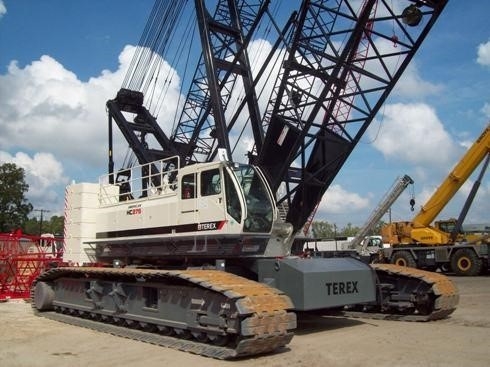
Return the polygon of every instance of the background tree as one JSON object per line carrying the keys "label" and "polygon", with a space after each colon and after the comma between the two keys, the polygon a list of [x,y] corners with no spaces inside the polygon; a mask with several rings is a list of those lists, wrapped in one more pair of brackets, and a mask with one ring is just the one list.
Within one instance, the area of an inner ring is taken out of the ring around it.
{"label": "background tree", "polygon": [[39,235],[45,233],[50,233],[56,236],[63,236],[64,220],[64,216],[53,216],[48,219],[43,219],[42,227],[40,221],[37,217],[33,217],[27,220],[24,224],[22,228],[24,233],[32,235]]}
{"label": "background tree", "polygon": [[325,239],[329,238],[333,238],[337,235],[335,225],[330,223],[326,221],[313,221],[311,226],[311,230],[314,238],[320,239],[321,238]]}
{"label": "background tree", "polygon": [[353,224],[349,223],[340,231],[342,236],[351,237],[356,236],[360,229],[361,228],[353,226],[351,225]]}
{"label": "background tree", "polygon": [[[311,226],[311,230],[313,238],[320,239],[333,239],[336,237],[352,237],[356,236],[360,232],[360,228],[349,223],[345,227],[341,228],[337,227],[337,226],[326,221],[313,221]],[[378,234],[380,232],[376,232],[381,229],[377,227],[373,230],[374,234]],[[378,225],[381,226],[382,222]]]}
{"label": "background tree", "polygon": [[49,225],[49,233],[53,233],[55,235],[59,236],[63,236],[64,230],[64,216],[53,216],[50,218]]}
{"label": "background tree", "polygon": [[23,224],[22,229],[23,233],[31,235],[38,235],[39,233],[39,224],[40,224],[37,218],[35,217],[31,217],[33,218],[30,218]]}
{"label": "background tree", "polygon": [[28,219],[28,214],[32,211],[33,207],[31,203],[25,198],[25,193],[28,191],[29,187],[25,180],[25,173],[23,168],[19,167],[12,163],[5,163],[0,166],[0,232],[8,232],[21,227],[24,222]]}

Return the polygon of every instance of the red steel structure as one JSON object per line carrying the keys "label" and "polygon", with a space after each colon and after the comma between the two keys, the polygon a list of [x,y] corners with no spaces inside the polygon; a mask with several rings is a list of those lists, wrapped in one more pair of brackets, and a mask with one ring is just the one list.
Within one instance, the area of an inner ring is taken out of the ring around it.
{"label": "red steel structure", "polygon": [[28,299],[30,296],[30,291],[32,283],[40,273],[49,268],[59,266],[62,262],[64,242],[62,238],[51,235],[34,236],[28,235],[24,235],[20,230],[12,233],[0,233],[0,301],[4,301],[10,299]]}

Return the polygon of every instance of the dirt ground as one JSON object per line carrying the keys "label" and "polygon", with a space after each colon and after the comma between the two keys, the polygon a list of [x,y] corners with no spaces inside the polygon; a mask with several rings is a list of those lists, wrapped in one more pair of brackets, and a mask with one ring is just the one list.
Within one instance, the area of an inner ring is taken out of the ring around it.
{"label": "dirt ground", "polygon": [[490,349],[488,345],[490,338],[490,277],[450,278],[457,284],[461,297],[459,307],[449,318],[435,322],[421,323],[314,316],[300,316],[295,336],[289,346],[274,354],[232,361],[220,361],[76,327],[34,316],[28,303],[18,301],[0,302],[0,367],[42,367],[46,366],[69,367],[79,366],[102,367],[113,365],[119,367],[188,366],[193,365],[201,367],[214,366],[238,367],[263,365],[269,367],[300,367],[321,367],[420,366],[428,367],[441,366],[488,366],[490,362]]}

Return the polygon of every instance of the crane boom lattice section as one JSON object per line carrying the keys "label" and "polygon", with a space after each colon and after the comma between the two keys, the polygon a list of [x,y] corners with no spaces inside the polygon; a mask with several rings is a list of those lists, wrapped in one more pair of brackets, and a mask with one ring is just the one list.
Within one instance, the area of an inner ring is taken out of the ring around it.
{"label": "crane boom lattice section", "polygon": [[261,1],[241,1],[233,2],[221,0],[218,4],[214,17],[209,16],[203,1],[196,1],[198,19],[203,50],[177,126],[174,132],[172,140],[181,146],[186,148],[182,155],[188,161],[210,161],[215,157],[217,148],[225,148],[230,158],[232,154],[229,139],[226,111],[239,77],[245,89],[249,92],[246,98],[255,139],[259,144],[263,137],[263,133],[261,129],[257,98],[253,91],[253,80],[247,53],[247,46],[254,30],[260,21],[266,7]]}
{"label": "crane boom lattice section", "polygon": [[[407,1],[408,6],[403,12],[386,1],[367,0],[359,8],[359,3],[354,1],[305,1],[297,17],[296,30],[283,66],[283,73],[275,88],[274,97],[269,106],[266,137],[263,149],[258,152],[257,164],[263,168],[268,175],[279,202],[287,201],[289,209],[287,221],[292,223],[297,231],[302,227],[381,107],[445,5],[446,1],[418,3]],[[347,105],[350,113],[339,113]]]}

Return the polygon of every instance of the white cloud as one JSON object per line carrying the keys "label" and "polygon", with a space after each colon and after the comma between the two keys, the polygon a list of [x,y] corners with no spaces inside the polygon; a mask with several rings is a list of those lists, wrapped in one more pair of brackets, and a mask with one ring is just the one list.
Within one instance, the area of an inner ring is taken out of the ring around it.
{"label": "white cloud", "polygon": [[26,194],[27,199],[32,202],[36,202],[36,205],[41,205],[45,208],[51,210],[55,210],[60,208],[53,207],[53,204],[61,200],[60,196],[63,192],[58,188],[65,186],[68,180],[64,174],[62,165],[51,153],[35,153],[32,157],[23,152],[19,152],[14,155],[0,151],[0,163],[13,163],[24,169],[26,182],[29,186],[29,190]]}
{"label": "white cloud", "polygon": [[333,184],[335,185],[331,185],[323,197],[319,209],[319,211],[324,214],[328,213],[331,214],[351,212],[351,213],[361,209],[367,208],[370,204],[369,199],[363,198],[356,193],[349,192],[344,189],[338,184]]}
{"label": "white cloud", "polygon": [[482,113],[488,118],[490,118],[490,103],[485,103],[481,110]]}
{"label": "white cloud", "polygon": [[[5,149],[15,149],[35,151],[46,151],[61,157],[76,160],[81,157],[94,163],[102,157],[106,132],[103,122],[106,120],[103,102],[113,95],[118,81],[112,81],[113,89],[108,88],[108,83],[98,85],[92,82],[84,83],[54,59],[45,55],[21,69],[14,60],[9,66],[7,74],[0,76],[0,94],[5,97],[0,101],[0,117],[3,132],[0,138],[0,145]],[[102,80],[108,76],[101,75]]]}
{"label": "white cloud", "polygon": [[[412,60],[407,67],[398,81],[393,91],[393,95],[405,98],[420,100],[428,96],[439,93],[444,88],[439,84],[434,84],[422,78],[416,60]],[[379,63],[378,56],[372,47],[369,51],[369,56],[373,58],[365,63],[364,69],[378,76],[387,80],[392,77],[393,73],[399,68],[401,60],[396,54],[396,48],[392,41],[382,38],[377,38],[375,41],[377,49],[381,55],[385,55],[383,59],[383,66]],[[373,79],[369,79],[361,78],[361,84],[365,90],[369,88],[384,87],[384,84],[381,84]]]}
{"label": "white cloud", "polygon": [[[490,183],[488,179],[484,179],[481,184],[466,218],[465,223],[489,223],[488,214],[490,208]],[[467,195],[463,198],[466,199]]]}
{"label": "white cloud", "polygon": [[3,0],[0,0],[0,20],[7,12],[7,10]]}
{"label": "white cloud", "polygon": [[[115,71],[103,70],[99,76],[90,78],[87,82],[80,81],[74,73],[66,69],[55,59],[46,55],[22,68],[14,60],[10,63],[7,74],[0,76],[0,93],[3,97],[0,101],[0,126],[2,130],[0,145],[4,150],[37,151],[51,152],[60,161],[77,162],[82,170],[87,167],[100,167],[105,165],[107,145],[107,119],[105,103],[108,99],[113,98],[120,87],[133,53],[134,47],[126,46],[119,56],[119,68]],[[169,119],[176,107],[176,103],[166,103],[162,110],[162,116]],[[167,97],[172,101],[177,98],[174,88]]]}
{"label": "white cloud", "polygon": [[490,66],[490,40],[485,43],[483,43],[478,46],[477,53],[477,63],[478,63],[485,66]]}
{"label": "white cloud", "polygon": [[441,85],[431,83],[428,81],[423,79],[420,74],[415,61],[412,61],[408,66],[402,75],[394,90],[394,94],[403,97],[411,98],[416,99],[422,99],[425,97],[439,93],[442,89]]}
{"label": "white cloud", "polygon": [[374,140],[373,146],[381,152],[386,158],[418,165],[432,164],[443,165],[447,165],[454,160],[457,145],[453,141],[438,118],[432,107],[423,103],[405,104],[395,104],[387,105],[382,111],[382,125],[379,132],[374,129],[367,130],[371,139]]}
{"label": "white cloud", "polygon": [[[64,186],[69,180],[87,180],[96,182],[98,175],[105,171],[107,159],[107,116],[105,104],[108,99],[114,98],[121,85],[134,51],[134,46],[126,46],[119,56],[119,67],[116,71],[103,70],[99,76],[92,77],[85,83],[51,56],[44,55],[22,68],[15,60],[11,62],[6,73],[0,76],[0,130],[1,159],[12,161],[25,168],[28,173],[29,199],[37,201],[36,206],[45,202],[52,206],[56,205],[53,201],[58,200],[58,206],[62,209]],[[165,105],[161,108],[162,128],[171,122],[177,103],[179,78],[176,77],[171,89],[167,94]],[[115,153],[123,157],[126,152],[127,143],[116,130]],[[170,66],[166,63],[162,67],[163,71]],[[66,178],[70,173],[75,176]],[[56,192],[55,185],[60,185]]]}

